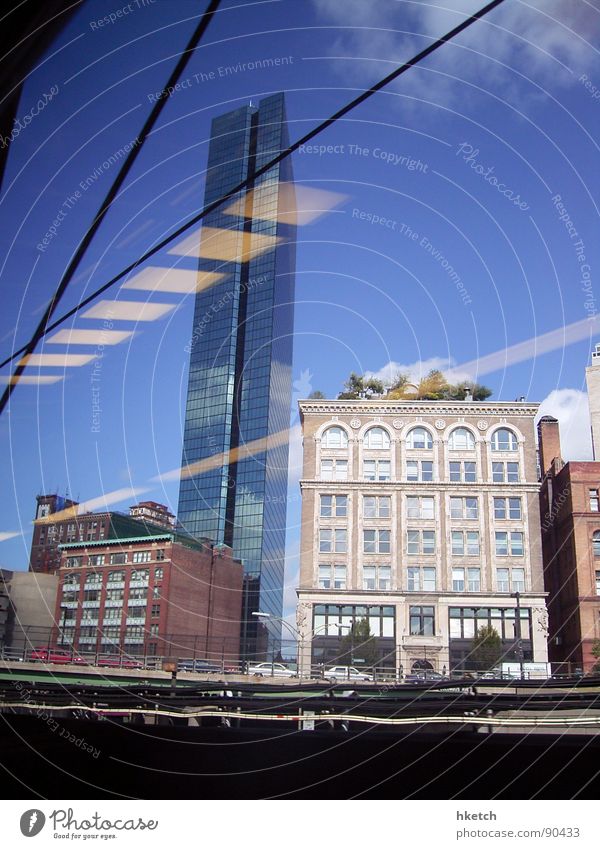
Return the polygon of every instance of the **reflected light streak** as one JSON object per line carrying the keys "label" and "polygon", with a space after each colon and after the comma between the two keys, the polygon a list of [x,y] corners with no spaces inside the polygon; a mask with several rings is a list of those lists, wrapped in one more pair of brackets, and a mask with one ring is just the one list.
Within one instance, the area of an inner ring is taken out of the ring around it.
{"label": "reflected light streak", "polygon": [[162,317],[174,309],[175,305],[169,304],[129,301],[113,301],[103,300],[93,306],[80,317],[87,319],[101,319],[111,321],[132,321],[139,322],[156,320]]}
{"label": "reflected light streak", "polygon": [[228,452],[222,452],[183,467],[179,467],[154,477],[152,481],[165,482],[193,477],[222,466],[237,462],[291,441],[300,434],[301,430],[300,424],[291,428],[254,440]]}

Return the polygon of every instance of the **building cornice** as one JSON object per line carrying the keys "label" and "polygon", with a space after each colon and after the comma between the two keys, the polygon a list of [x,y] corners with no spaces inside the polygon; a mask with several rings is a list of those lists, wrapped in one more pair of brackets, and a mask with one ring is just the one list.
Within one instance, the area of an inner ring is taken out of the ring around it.
{"label": "building cornice", "polygon": [[[301,490],[308,489],[319,490],[337,488],[341,490],[354,490],[380,492],[384,490],[401,491],[423,490],[448,491],[460,490],[461,492],[474,494],[479,490],[483,492],[492,492],[499,496],[524,492],[539,493],[540,484],[527,482],[511,483],[478,482],[474,483],[444,482],[376,481],[378,482],[354,480],[340,481],[332,481],[312,479],[301,479],[299,483]],[[596,513],[597,521],[600,522],[600,514]]]}
{"label": "building cornice", "polygon": [[71,550],[80,548],[83,549],[92,547],[111,546],[116,546],[123,547],[128,545],[161,541],[175,541],[175,535],[168,533],[150,536],[132,537],[112,538],[100,540],[79,541],[68,543],[62,543],[57,546],[59,550]]}
{"label": "building cornice", "polygon": [[419,416],[464,416],[533,417],[538,413],[539,404],[526,402],[489,402],[417,401],[365,400],[319,400],[298,401],[300,412],[305,415],[360,414],[378,416],[399,414]]}

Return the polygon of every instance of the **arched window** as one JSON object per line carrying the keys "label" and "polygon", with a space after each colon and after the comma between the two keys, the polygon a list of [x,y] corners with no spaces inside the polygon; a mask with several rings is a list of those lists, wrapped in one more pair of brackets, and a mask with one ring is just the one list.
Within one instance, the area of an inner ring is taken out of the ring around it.
{"label": "arched window", "polygon": [[600,531],[595,531],[593,534],[593,551],[594,557],[600,557]]}
{"label": "arched window", "polygon": [[322,446],[329,448],[346,448],[348,443],[347,433],[341,427],[330,427],[324,432],[322,440]]}
{"label": "arched window", "polygon": [[518,444],[516,436],[513,431],[506,428],[500,428],[493,433],[492,440],[492,451],[516,451],[518,447]]}
{"label": "arched window", "polygon": [[390,437],[386,430],[380,427],[372,427],[364,434],[364,447],[374,449],[388,449],[390,446]]}
{"label": "arched window", "polygon": [[449,439],[449,448],[452,450],[460,450],[462,451],[475,449],[475,441],[472,433],[466,428],[456,428],[451,433]]}
{"label": "arched window", "polygon": [[416,427],[411,429],[407,435],[407,447],[413,449],[432,449],[433,445],[432,437],[428,430],[422,427]]}

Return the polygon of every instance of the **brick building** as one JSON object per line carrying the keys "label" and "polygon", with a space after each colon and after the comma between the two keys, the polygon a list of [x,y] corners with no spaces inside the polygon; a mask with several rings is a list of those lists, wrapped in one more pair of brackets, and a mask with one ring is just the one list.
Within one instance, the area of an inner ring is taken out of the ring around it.
{"label": "brick building", "polygon": [[61,558],[53,645],[70,645],[79,652],[215,657],[236,660],[239,656],[243,569],[239,562],[232,559],[230,549],[224,546],[214,547],[207,541],[194,541],[176,534],[163,531],[154,535],[64,543],[59,546]]}
{"label": "brick building", "polygon": [[542,568],[536,452],[533,421],[538,407],[529,403],[364,400],[300,401],[304,449],[298,626],[302,636],[302,665],[335,662],[344,636],[357,620],[366,620],[377,643],[380,668],[469,668],[473,636],[481,626],[493,626],[501,637],[505,659],[516,660],[522,648],[524,660],[547,661],[547,621]]}
{"label": "brick building", "polygon": [[117,539],[123,536],[139,536],[143,534],[153,533],[165,527],[173,530],[174,518],[166,506],[153,502],[142,502],[129,508],[129,515],[115,511],[91,512],[81,513],[82,506],[74,501],[53,494],[37,496],[37,507],[31,546],[29,571],[45,573],[55,573],[60,565],[59,545],[63,543]]}
{"label": "brick building", "polygon": [[549,627],[549,652],[551,661],[590,671],[597,660],[591,653],[594,642],[600,638],[600,462],[563,462],[561,458],[559,427],[558,420],[545,416],[538,424],[541,466],[544,475],[540,493],[540,506],[545,584],[548,592]]}

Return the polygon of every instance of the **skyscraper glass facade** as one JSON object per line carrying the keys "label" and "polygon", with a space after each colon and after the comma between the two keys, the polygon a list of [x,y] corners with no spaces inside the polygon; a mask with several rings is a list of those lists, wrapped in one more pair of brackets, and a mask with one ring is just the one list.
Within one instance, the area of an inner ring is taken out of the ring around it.
{"label": "skyscraper glass facade", "polygon": [[[295,232],[291,162],[288,158],[257,179],[252,189],[205,217],[199,252],[200,288],[196,296],[192,337],[178,517],[188,533],[230,545],[245,568],[246,588],[244,641],[247,654],[253,654],[261,627],[251,612],[258,609],[281,617],[283,592],[294,292]],[[283,93],[262,99],[257,106],[246,106],[214,119],[212,126],[204,204],[208,204],[251,175],[288,145]]]}

